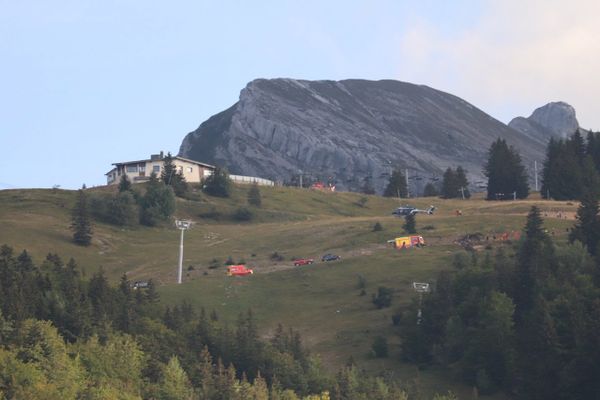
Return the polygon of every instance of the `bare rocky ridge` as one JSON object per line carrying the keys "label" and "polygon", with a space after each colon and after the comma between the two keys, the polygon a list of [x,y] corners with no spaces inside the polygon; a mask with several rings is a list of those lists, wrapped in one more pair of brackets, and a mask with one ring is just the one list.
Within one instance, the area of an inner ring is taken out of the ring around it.
{"label": "bare rocky ridge", "polygon": [[389,80],[376,81],[356,80],[332,81],[311,81],[287,79],[258,79],[249,83],[241,92],[239,101],[228,109],[210,118],[183,139],[179,156],[227,167],[231,173],[258,176],[286,182],[300,172],[325,180],[332,176],[341,190],[359,190],[367,179],[371,179],[373,185],[380,193],[387,182],[391,168],[408,169],[411,180],[411,190],[420,192],[428,181],[440,176],[446,168],[461,165],[466,169],[472,184],[483,180],[482,171],[490,144],[500,136],[519,150],[526,165],[543,160],[546,142],[508,127],[460,98],[425,86]]}

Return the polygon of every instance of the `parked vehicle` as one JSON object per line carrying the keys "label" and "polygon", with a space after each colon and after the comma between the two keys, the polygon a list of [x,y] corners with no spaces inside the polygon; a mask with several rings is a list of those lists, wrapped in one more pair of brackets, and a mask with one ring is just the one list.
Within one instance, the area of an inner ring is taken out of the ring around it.
{"label": "parked vehicle", "polygon": [[313,259],[304,258],[300,258],[302,259],[298,259],[294,260],[294,266],[298,266],[311,264],[315,263]]}
{"label": "parked vehicle", "polygon": [[333,261],[341,259],[341,257],[340,256],[329,253],[326,254],[322,256],[322,261],[325,262]]}
{"label": "parked vehicle", "polygon": [[387,242],[393,244],[395,248],[400,248],[418,247],[425,246],[425,242],[422,236],[406,236],[402,237],[398,237]]}
{"label": "parked vehicle", "polygon": [[252,269],[248,269],[245,265],[229,265],[227,269],[227,275],[230,276],[243,276],[253,274],[253,270]]}

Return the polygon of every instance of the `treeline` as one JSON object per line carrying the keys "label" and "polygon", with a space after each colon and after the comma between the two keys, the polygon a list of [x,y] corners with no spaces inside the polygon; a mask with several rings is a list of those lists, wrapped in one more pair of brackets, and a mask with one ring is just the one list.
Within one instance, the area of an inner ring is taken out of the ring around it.
{"label": "treeline", "polygon": [[563,140],[551,139],[547,148],[546,159],[544,163],[541,193],[544,198],[558,200],[581,199],[588,191],[592,190],[597,195],[600,188],[600,132],[589,132],[585,141],[578,129],[570,138]]}
{"label": "treeline", "polygon": [[169,308],[161,308],[154,284],[150,281],[147,289],[134,289],[124,274],[117,287],[111,286],[101,270],[85,280],[76,262],[72,259],[65,264],[57,254],[49,254],[40,266],[36,266],[26,251],[16,254],[6,245],[0,248],[0,398],[5,399],[268,399],[409,399],[406,389],[381,378],[368,377],[351,363],[334,376],[327,374],[318,358],[307,351],[298,332],[279,326],[269,340],[261,339],[251,312],[239,316],[237,323],[232,326],[222,322],[216,312],[198,311],[185,302]]}
{"label": "treeline", "polygon": [[[481,394],[502,390],[520,399],[596,399],[600,390],[600,261],[590,255],[598,246],[598,235],[593,243],[578,241],[584,236],[572,235],[573,245],[557,248],[543,226],[539,210],[534,206],[528,216],[524,237],[518,245],[514,256],[500,249],[494,254],[488,253],[482,258],[476,253],[458,255],[454,262],[455,271],[440,273],[433,292],[423,297],[421,322],[417,316],[419,307],[417,303],[402,315],[401,324],[403,331],[402,353],[405,359],[422,365],[441,364],[453,368],[466,383],[475,386]],[[575,233],[593,226],[599,233],[598,204],[596,200],[596,212],[592,217],[580,208]]]}

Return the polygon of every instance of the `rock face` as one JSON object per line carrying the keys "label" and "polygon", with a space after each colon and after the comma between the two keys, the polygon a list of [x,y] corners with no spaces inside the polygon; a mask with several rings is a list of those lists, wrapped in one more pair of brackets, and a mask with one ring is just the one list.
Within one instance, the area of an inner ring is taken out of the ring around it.
{"label": "rock face", "polygon": [[509,124],[510,127],[521,132],[533,140],[545,143],[552,137],[559,138],[565,138],[573,133],[579,128],[579,124],[576,118],[576,113],[574,108],[568,104],[563,102],[551,102],[535,110],[530,117],[526,118],[522,117],[518,117],[512,120]]}
{"label": "rock face", "polygon": [[239,101],[227,110],[213,116],[184,138],[179,152],[180,156],[227,167],[231,173],[263,177],[285,182],[301,173],[322,180],[333,179],[340,190],[360,190],[368,179],[379,193],[387,183],[392,168],[408,169],[412,192],[420,193],[426,183],[438,179],[446,168],[461,165],[466,169],[472,184],[484,179],[482,171],[490,144],[500,136],[519,150],[526,166],[534,160],[542,160],[546,143],[508,127],[460,98],[425,86],[389,80],[376,81],[356,80],[332,81],[310,81],[286,79],[258,80],[251,81],[241,92]]}

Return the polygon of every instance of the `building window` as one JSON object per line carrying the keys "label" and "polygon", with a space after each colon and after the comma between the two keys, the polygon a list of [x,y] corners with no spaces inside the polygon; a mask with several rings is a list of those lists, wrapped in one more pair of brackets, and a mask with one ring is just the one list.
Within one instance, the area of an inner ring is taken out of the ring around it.
{"label": "building window", "polygon": [[136,165],[127,165],[126,167],[126,171],[129,173],[139,172],[138,171],[138,166]]}
{"label": "building window", "polygon": [[191,167],[187,167],[187,171],[188,173],[192,173],[193,172],[193,168]]}
{"label": "building window", "polygon": [[141,172],[145,172],[145,164],[140,164],[139,167],[139,171]]}
{"label": "building window", "polygon": [[160,165],[153,165],[153,172],[156,173],[160,173],[160,169],[161,169]]}

